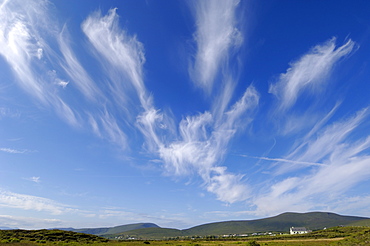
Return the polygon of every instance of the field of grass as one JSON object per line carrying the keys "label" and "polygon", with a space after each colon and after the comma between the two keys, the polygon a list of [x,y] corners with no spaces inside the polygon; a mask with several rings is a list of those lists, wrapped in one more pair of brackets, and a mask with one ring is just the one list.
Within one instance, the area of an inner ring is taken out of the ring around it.
{"label": "field of grass", "polygon": [[78,233],[55,230],[23,231],[25,230],[0,231],[0,245],[15,246],[39,246],[44,245],[63,246],[86,245],[107,246],[142,246],[146,245],[151,246],[237,246],[241,245],[246,246],[281,246],[285,245],[290,246],[314,246],[318,245],[337,246],[341,246],[370,245],[370,227],[336,227],[325,230],[317,231],[308,234],[298,235],[261,236],[259,237],[237,238],[228,238],[207,240],[203,239],[193,240],[156,240],[146,241],[142,240],[132,241],[120,241],[108,240],[96,236]]}

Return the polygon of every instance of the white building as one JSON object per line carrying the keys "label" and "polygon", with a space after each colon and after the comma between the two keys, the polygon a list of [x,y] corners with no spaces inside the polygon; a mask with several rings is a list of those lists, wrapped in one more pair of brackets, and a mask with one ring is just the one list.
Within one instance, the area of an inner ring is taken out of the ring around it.
{"label": "white building", "polygon": [[302,234],[311,232],[311,230],[308,230],[304,227],[291,227],[290,230],[290,234]]}

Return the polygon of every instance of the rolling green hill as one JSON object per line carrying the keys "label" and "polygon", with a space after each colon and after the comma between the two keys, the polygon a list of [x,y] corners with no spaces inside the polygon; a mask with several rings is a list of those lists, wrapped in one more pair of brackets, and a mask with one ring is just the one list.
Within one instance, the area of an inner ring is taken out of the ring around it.
{"label": "rolling green hill", "polygon": [[107,238],[124,237],[130,236],[148,239],[161,239],[165,237],[197,236],[217,235],[240,234],[271,231],[276,232],[288,232],[290,227],[306,227],[313,230],[343,225],[347,225],[354,222],[358,222],[369,218],[350,216],[344,216],[332,213],[320,212],[311,212],[309,213],[284,213],[280,215],[268,218],[255,220],[235,221],[230,221],[205,224],[183,230],[160,228],[151,228],[128,231],[109,235],[105,234]]}
{"label": "rolling green hill", "polygon": [[82,233],[97,235],[101,236],[109,234],[115,234],[133,230],[147,228],[159,228],[159,226],[155,224],[151,223],[137,223],[135,224],[131,224],[113,227],[105,228],[89,228],[75,229],[71,229],[71,231]]}
{"label": "rolling green hill", "polygon": [[366,226],[370,227],[370,219],[364,219],[366,220],[362,220],[354,222],[349,224],[348,226]]}
{"label": "rolling green hill", "polygon": [[104,235],[102,236],[108,239],[163,239],[179,237],[184,235],[183,231],[178,229],[164,228],[146,228],[142,229],[139,229],[116,234]]}

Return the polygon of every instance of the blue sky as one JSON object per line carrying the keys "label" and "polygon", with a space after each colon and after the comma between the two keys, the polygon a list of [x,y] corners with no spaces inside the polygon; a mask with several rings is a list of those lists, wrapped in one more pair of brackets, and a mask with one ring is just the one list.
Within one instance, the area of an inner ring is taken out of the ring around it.
{"label": "blue sky", "polygon": [[33,1],[1,0],[0,7],[0,226],[18,228],[87,227],[111,226],[141,222],[152,222],[164,227],[186,228],[207,222],[263,218],[285,212],[327,211],[351,215],[370,216],[370,127],[369,122],[370,60],[370,1],[183,1],[145,0],[103,1]]}

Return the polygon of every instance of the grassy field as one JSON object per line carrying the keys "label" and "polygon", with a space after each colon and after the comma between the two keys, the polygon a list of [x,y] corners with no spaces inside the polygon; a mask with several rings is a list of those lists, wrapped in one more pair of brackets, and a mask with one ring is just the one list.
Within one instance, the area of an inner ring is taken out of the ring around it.
{"label": "grassy field", "polygon": [[[87,245],[106,246],[142,246],[146,245],[153,246],[237,246],[241,245],[246,246],[250,245],[251,246],[281,246],[285,245],[290,246],[305,246],[311,245],[315,246],[322,245],[336,245],[338,246],[343,244],[338,244],[338,239],[331,239],[327,240],[323,239],[314,239],[312,240],[286,240],[264,241],[238,241],[196,241],[198,242],[187,241],[139,241],[121,242],[115,241],[104,243],[85,243],[71,242],[67,243],[63,242],[48,242],[40,244],[41,243],[22,241],[24,242],[0,243],[0,245],[17,246],[33,246],[48,245],[59,246]],[[143,243],[146,242],[147,244]]]}
{"label": "grassy field", "polygon": [[55,246],[92,245],[101,246],[142,246],[146,245],[151,246],[235,246],[243,245],[248,246],[304,246],[312,245],[345,246],[370,245],[370,227],[336,227],[325,230],[317,231],[308,234],[298,235],[292,235],[266,236],[242,238],[226,238],[215,240],[205,240],[201,239],[195,240],[177,240],[125,241],[115,241],[106,239],[91,235],[54,230],[50,231],[46,230],[30,231],[15,230],[13,231],[0,231],[0,245],[28,246],[54,245]]}

